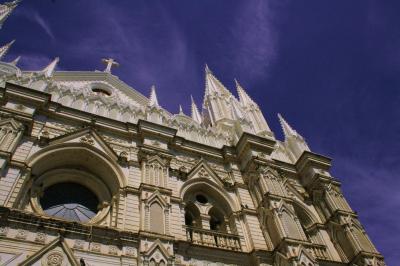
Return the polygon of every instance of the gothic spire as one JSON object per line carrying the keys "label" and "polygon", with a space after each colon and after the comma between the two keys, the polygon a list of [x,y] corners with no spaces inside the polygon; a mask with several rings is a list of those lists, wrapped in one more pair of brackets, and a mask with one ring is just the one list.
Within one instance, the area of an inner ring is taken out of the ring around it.
{"label": "gothic spire", "polygon": [[205,73],[206,85],[205,94],[208,95],[209,95],[214,92],[221,94],[225,94],[229,95],[231,94],[219,80],[217,79],[209,68],[207,64],[205,66]]}
{"label": "gothic spire", "polygon": [[179,104],[179,114],[184,115],[183,108],[182,110],[182,106],[183,105]]}
{"label": "gothic spire", "polygon": [[0,28],[1,28],[5,21],[11,13],[17,6],[19,4],[20,0],[14,0],[16,1],[8,2],[3,3],[5,4],[0,4]]}
{"label": "gothic spire", "polygon": [[294,160],[298,160],[302,154],[306,151],[310,151],[310,150],[304,138],[293,129],[280,114],[278,114],[279,120],[282,127],[285,138],[285,144],[288,149],[289,149],[292,155]]}
{"label": "gothic spire", "polygon": [[193,120],[200,124],[201,124],[202,120],[202,119],[196,104],[194,100],[192,94],[191,96],[191,116]]}
{"label": "gothic spire", "polygon": [[256,104],[255,103],[246,92],[243,87],[239,84],[239,83],[235,78],[235,82],[239,98],[240,102],[243,106],[248,106],[254,104]]}
{"label": "gothic spire", "polygon": [[155,85],[152,85],[151,89],[150,100],[149,98],[149,103],[148,105],[150,106],[159,107],[159,105],[156,93]]}
{"label": "gothic spire", "polygon": [[21,58],[21,56],[16,57],[12,62],[11,60],[10,64],[11,64],[15,66],[16,66]]}
{"label": "gothic spire", "polygon": [[10,48],[15,41],[16,40],[12,40],[12,41],[8,43],[1,47],[0,48],[0,60],[2,60],[7,53]]}
{"label": "gothic spire", "polygon": [[56,68],[59,61],[59,57],[55,57],[57,58],[54,58],[52,62],[44,68],[41,72],[47,77],[51,77],[53,74]]}
{"label": "gothic spire", "polygon": [[278,115],[278,117],[285,137],[285,139],[287,139],[292,136],[299,136],[299,135],[286,121],[279,112]]}

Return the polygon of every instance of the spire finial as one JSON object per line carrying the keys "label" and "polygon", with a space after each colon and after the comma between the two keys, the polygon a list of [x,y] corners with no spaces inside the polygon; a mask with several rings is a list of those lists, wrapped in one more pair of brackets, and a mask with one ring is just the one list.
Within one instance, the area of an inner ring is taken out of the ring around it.
{"label": "spire finial", "polygon": [[202,118],[200,114],[196,104],[192,95],[191,96],[191,116],[194,121],[200,124],[202,123]]}
{"label": "spire finial", "polygon": [[235,81],[235,82],[240,102],[243,106],[248,106],[254,104],[256,103],[251,99],[251,98],[246,92],[244,89],[237,80],[236,78]]}
{"label": "spire finial", "polygon": [[179,114],[184,114],[182,107],[181,103],[180,105],[179,103]]}
{"label": "spire finial", "polygon": [[212,74],[212,72],[209,68],[206,62],[205,66],[205,70],[206,74]]}
{"label": "spire finial", "polygon": [[1,47],[0,48],[0,60],[2,60],[7,53],[10,48],[15,41],[16,40],[12,40],[12,41],[8,43]]}
{"label": "spire finial", "polygon": [[104,71],[104,72],[112,74],[111,73],[111,71],[113,66],[118,67],[119,65],[119,63],[113,59],[111,58],[103,58],[102,61],[105,65],[106,63],[106,67]]}
{"label": "spire finial", "polygon": [[59,57],[56,57],[52,62],[41,71],[46,77],[51,77],[53,74],[59,61]]}
{"label": "spire finial", "polygon": [[152,106],[159,107],[159,105],[156,93],[155,85],[152,85],[151,88],[151,90],[149,102],[149,106]]}
{"label": "spire finial", "polygon": [[287,122],[282,116],[279,112],[278,115],[278,117],[284,134],[285,138],[286,139],[291,136],[297,136],[298,134]]}
{"label": "spire finial", "polygon": [[16,1],[8,2],[3,3],[5,4],[0,4],[0,29],[1,29],[5,21],[11,13],[17,6],[21,1],[19,0],[14,0]]}
{"label": "spire finial", "polygon": [[21,56],[16,57],[12,62],[11,60],[10,64],[11,64],[15,66],[16,66],[21,58]]}

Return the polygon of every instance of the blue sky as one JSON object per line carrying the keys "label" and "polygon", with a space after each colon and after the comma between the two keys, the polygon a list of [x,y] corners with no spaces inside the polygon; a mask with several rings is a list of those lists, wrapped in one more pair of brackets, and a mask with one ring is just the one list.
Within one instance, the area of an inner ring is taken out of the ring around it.
{"label": "blue sky", "polygon": [[151,85],[156,84],[160,104],[171,112],[177,112],[179,103],[189,114],[190,94],[200,105],[204,91],[204,64],[207,63],[217,77],[234,92],[234,78],[238,79],[252,97],[258,102],[277,137],[283,138],[276,115],[279,111],[298,132],[304,136],[313,151],[333,158],[332,174],[342,181],[344,193],[379,250],[383,253],[389,266],[400,260],[400,249],[398,243],[400,236],[400,181],[398,177],[400,172],[400,1],[378,1],[367,0],[343,1],[251,0],[241,1],[219,0],[188,1],[184,0],[108,1],[24,0],[1,30],[0,39],[2,43],[17,39],[7,58],[11,60],[21,54],[20,68],[32,70],[42,68],[55,56],[61,57],[59,70],[102,70],[101,57],[113,57],[121,64],[113,73],[140,92],[149,95]]}

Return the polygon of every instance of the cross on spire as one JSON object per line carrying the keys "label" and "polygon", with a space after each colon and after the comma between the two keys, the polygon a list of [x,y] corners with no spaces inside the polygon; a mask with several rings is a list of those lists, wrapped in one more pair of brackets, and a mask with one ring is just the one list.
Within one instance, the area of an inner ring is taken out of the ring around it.
{"label": "cross on spire", "polygon": [[104,71],[104,72],[109,73],[111,73],[111,70],[113,66],[118,67],[119,65],[119,63],[113,59],[111,58],[103,58],[102,61],[105,65],[106,63],[106,67]]}

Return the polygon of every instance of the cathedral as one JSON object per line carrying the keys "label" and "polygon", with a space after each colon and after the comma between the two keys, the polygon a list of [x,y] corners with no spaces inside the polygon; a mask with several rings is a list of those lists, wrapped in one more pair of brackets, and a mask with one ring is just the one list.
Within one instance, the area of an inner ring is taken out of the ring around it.
{"label": "cathedral", "polygon": [[[278,116],[284,135],[284,141],[276,139],[258,105],[236,80],[236,94],[225,87],[209,68],[205,66],[205,94],[201,105],[191,99],[191,114],[185,114],[180,107],[179,114],[173,114],[163,108],[153,85],[147,98],[113,74],[112,69],[119,64],[112,59],[102,59],[106,66],[104,71],[57,71],[58,57],[38,71],[23,71],[18,66],[19,57],[11,62],[3,60],[13,41],[0,47],[0,265],[72,266],[87,265],[165,265],[183,266],[196,265],[332,266],[385,266],[382,255],[377,251],[342,193],[340,180],[330,174],[331,159],[313,152],[304,139],[282,116]],[[20,1],[0,4],[1,26]]]}

